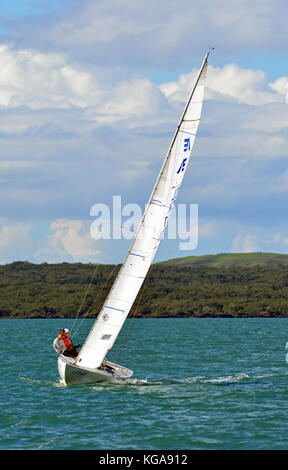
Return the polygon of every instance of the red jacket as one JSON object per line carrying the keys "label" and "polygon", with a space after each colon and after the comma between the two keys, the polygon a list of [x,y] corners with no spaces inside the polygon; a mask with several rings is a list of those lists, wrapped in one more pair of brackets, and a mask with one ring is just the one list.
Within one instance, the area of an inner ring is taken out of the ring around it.
{"label": "red jacket", "polygon": [[70,339],[67,337],[66,338],[65,336],[64,341],[66,348],[67,348],[72,344]]}

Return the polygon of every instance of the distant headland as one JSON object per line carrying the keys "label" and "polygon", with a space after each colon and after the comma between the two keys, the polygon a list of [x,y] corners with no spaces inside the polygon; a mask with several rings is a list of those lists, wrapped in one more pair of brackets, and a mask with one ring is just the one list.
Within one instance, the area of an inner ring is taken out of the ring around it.
{"label": "distant headland", "polygon": [[[213,255],[193,256],[173,259],[153,264],[148,277],[139,293],[129,316],[138,317],[288,317],[288,255],[284,254],[256,252],[258,253],[226,253]],[[87,264],[81,263],[37,264],[19,261],[0,266],[0,318],[57,318],[74,317],[79,312],[80,317],[96,317],[104,302],[121,265]]]}

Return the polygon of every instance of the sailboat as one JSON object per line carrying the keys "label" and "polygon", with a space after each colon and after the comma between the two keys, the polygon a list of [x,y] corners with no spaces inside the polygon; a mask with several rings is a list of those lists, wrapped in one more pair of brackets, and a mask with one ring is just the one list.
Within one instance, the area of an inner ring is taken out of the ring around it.
{"label": "sailboat", "polygon": [[176,200],[189,160],[200,120],[203,100],[209,51],[205,57],[192,90],[177,127],[140,224],[126,257],[99,314],[78,355],[75,359],[60,355],[58,359],[58,368],[61,381],[66,385],[75,384],[92,383],[102,381],[115,382],[129,379],[133,374],[132,370],[110,361],[105,357],[112,348],[129,313],[147,274],[163,236],[168,219]]}

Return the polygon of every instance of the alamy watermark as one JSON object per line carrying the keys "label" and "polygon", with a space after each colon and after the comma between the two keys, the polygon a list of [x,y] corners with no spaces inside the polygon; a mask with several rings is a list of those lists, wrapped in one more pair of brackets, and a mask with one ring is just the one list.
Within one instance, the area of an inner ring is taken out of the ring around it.
{"label": "alamy watermark", "polygon": [[[133,239],[142,219],[144,212],[138,204],[131,203],[122,205],[121,196],[113,196],[112,215],[110,208],[107,204],[99,203],[92,205],[89,215],[96,218],[91,224],[90,229],[90,234],[92,238],[97,240],[102,239]],[[192,250],[197,248],[198,244],[198,204],[176,204],[171,207],[167,226],[165,230],[167,216],[165,219],[163,226],[162,234],[155,234],[155,236],[167,237],[170,240],[179,240],[179,250]],[[150,227],[146,227],[147,232],[143,231],[142,236],[151,235]]]}

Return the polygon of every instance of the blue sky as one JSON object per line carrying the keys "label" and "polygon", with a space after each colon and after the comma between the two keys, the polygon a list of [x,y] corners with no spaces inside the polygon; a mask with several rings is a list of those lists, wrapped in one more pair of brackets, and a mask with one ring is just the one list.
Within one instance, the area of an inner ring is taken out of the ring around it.
{"label": "blue sky", "polygon": [[44,14],[56,10],[57,8],[61,8],[61,3],[57,0],[50,0],[48,4],[46,0],[1,0],[1,15],[5,18],[16,18],[34,15]]}
{"label": "blue sky", "polygon": [[121,263],[130,244],[129,240],[93,240],[90,235],[91,207],[98,203],[106,204],[112,210],[113,196],[121,194],[123,204],[137,204],[144,209],[186,100],[204,56],[211,45],[216,48],[210,56],[203,113],[191,161],[177,203],[198,204],[199,222],[198,247],[192,250],[179,250],[179,240],[164,240],[155,260],[208,253],[260,251],[288,253],[287,193],[288,189],[288,138],[287,3],[282,0],[258,0],[252,3],[247,0],[181,0],[177,2],[170,0],[112,0],[55,0],[48,3],[41,0],[0,0],[0,264],[24,259],[33,262],[88,262]]}

